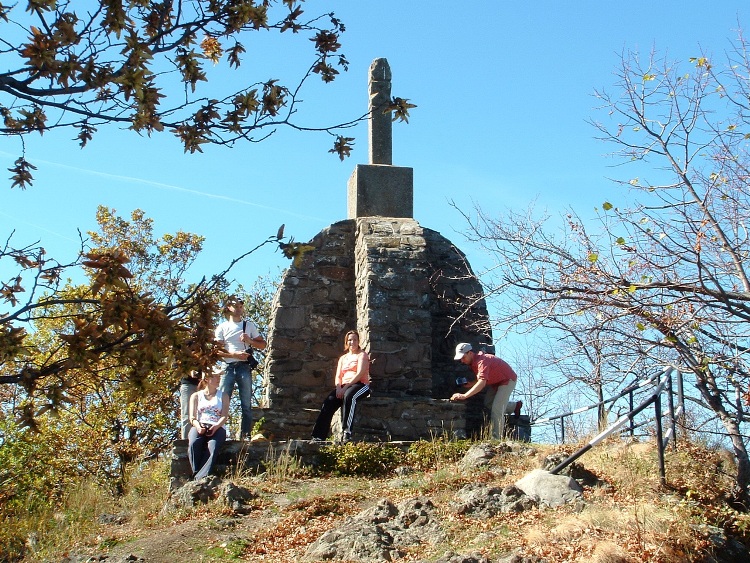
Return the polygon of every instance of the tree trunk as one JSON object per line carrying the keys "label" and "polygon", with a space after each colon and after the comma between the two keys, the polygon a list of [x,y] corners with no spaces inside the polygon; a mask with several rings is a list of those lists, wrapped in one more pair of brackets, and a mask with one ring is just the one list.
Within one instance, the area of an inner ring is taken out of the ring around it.
{"label": "tree trunk", "polygon": [[722,422],[727,431],[731,441],[737,465],[737,471],[734,488],[732,502],[735,508],[747,512],[750,508],[750,458],[744,441],[740,433],[739,425],[730,417],[722,417]]}
{"label": "tree trunk", "polygon": [[604,431],[608,426],[608,410],[603,402],[604,400],[604,391],[602,386],[598,385],[596,390],[597,392],[597,399],[599,403],[597,410],[597,416],[598,428],[599,432]]}
{"label": "tree trunk", "polygon": [[[716,384],[713,373],[708,370],[699,369],[694,371],[698,390],[707,402],[711,410],[718,416],[726,430],[731,443],[737,467],[737,471],[733,493],[732,503],[736,509],[744,511],[750,510],[750,459],[747,448],[742,436],[737,420],[729,414]],[[697,361],[694,365],[701,365]]]}

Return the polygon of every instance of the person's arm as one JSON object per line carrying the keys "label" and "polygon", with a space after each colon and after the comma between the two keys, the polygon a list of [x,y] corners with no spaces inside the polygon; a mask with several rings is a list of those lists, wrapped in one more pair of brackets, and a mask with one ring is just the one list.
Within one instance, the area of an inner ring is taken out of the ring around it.
{"label": "person's arm", "polygon": [[476,383],[465,393],[455,393],[451,398],[451,400],[465,400],[477,394],[483,390],[486,385],[486,381],[483,379],[477,379]]}
{"label": "person's arm", "polygon": [[236,352],[232,353],[228,352],[223,348],[219,349],[217,354],[220,358],[224,359],[229,358],[235,359],[243,361],[247,359],[248,354],[244,352]]}
{"label": "person's arm", "polygon": [[252,347],[256,349],[263,350],[267,347],[267,343],[263,337],[260,335],[253,338],[246,342]]}
{"label": "person's arm", "polygon": [[263,350],[267,347],[267,343],[259,331],[254,322],[247,320],[245,331],[240,337],[241,341],[246,345],[256,349]]}
{"label": "person's arm", "polygon": [[344,389],[342,385],[343,381],[343,372],[342,372],[344,359],[346,355],[343,355],[339,358],[336,370],[335,381],[336,394],[337,398],[342,398]]}
{"label": "person's arm", "polygon": [[198,434],[203,434],[205,431],[200,425],[197,418],[197,414],[198,392],[191,394],[189,405],[189,417],[190,425],[197,430]]}

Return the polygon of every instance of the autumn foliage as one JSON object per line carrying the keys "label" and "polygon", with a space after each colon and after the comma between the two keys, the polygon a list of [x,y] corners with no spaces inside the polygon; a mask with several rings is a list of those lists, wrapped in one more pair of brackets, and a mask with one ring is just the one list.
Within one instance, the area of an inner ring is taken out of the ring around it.
{"label": "autumn foliage", "polygon": [[[341,72],[348,70],[349,63],[340,49],[345,26],[333,13],[310,15],[303,9],[304,0],[203,0],[177,4],[153,1],[130,3],[100,0],[88,8],[45,0],[0,6],[0,35],[4,40],[0,78],[0,135],[16,138],[60,128],[72,129],[80,146],[84,148],[104,125],[120,125],[146,135],[168,131],[179,139],[187,153],[202,152],[204,144],[231,146],[240,141],[260,142],[279,127],[325,132],[336,138],[332,151],[342,159],[350,154],[354,139],[336,133],[369,116],[367,112],[341,123],[302,126],[297,123],[304,83],[314,76],[328,84]],[[275,53],[257,47],[248,54],[248,44],[256,45],[269,33],[288,34],[289,43],[306,38],[311,51],[309,64],[301,63],[298,79],[292,85],[274,77],[253,78],[242,62],[248,56],[272,58]],[[28,161],[21,141],[21,154],[10,169],[12,186],[24,189],[33,183],[34,164]],[[208,92],[207,60],[231,77],[222,93]],[[394,120],[408,121],[409,100],[395,97],[383,111],[392,112]]]}

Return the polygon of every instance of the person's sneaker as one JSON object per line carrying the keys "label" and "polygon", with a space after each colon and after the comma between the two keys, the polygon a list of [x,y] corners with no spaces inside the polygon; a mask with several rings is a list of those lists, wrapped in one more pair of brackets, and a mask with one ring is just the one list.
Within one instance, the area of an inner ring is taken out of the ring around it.
{"label": "person's sneaker", "polygon": [[515,415],[513,416],[519,417],[520,415],[523,402],[519,400],[518,402],[517,400],[516,406],[513,413]]}
{"label": "person's sneaker", "polygon": [[342,443],[347,443],[351,441],[352,440],[352,436],[350,432],[344,432],[342,436]]}

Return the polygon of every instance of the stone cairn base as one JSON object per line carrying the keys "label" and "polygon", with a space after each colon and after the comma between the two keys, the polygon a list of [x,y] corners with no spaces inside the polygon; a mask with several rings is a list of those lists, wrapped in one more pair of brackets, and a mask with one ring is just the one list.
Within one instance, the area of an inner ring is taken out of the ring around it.
{"label": "stone cairn base", "polygon": [[[369,397],[359,404],[355,418],[352,437],[354,441],[384,442],[405,450],[415,441],[409,437],[417,435],[427,440],[443,437],[451,439],[460,439],[478,435],[484,422],[481,413],[474,417],[469,417],[464,403],[416,398],[406,398],[380,397]],[[223,475],[248,471],[257,473],[265,470],[267,464],[277,461],[284,456],[293,456],[302,465],[316,467],[319,463],[319,450],[323,446],[339,442],[342,436],[340,416],[334,416],[330,442],[313,442],[308,437],[318,413],[316,409],[301,409],[295,416],[275,417],[272,409],[254,409],[254,414],[258,419],[265,418],[263,432],[268,440],[248,441],[227,440],[219,453],[216,466],[216,473]],[[187,439],[173,442],[170,489],[174,491],[190,479],[191,471],[187,454]],[[508,416],[506,423],[510,439],[529,442],[531,438],[531,428],[529,416]],[[302,440],[287,437],[291,430],[298,436],[307,436]]]}

